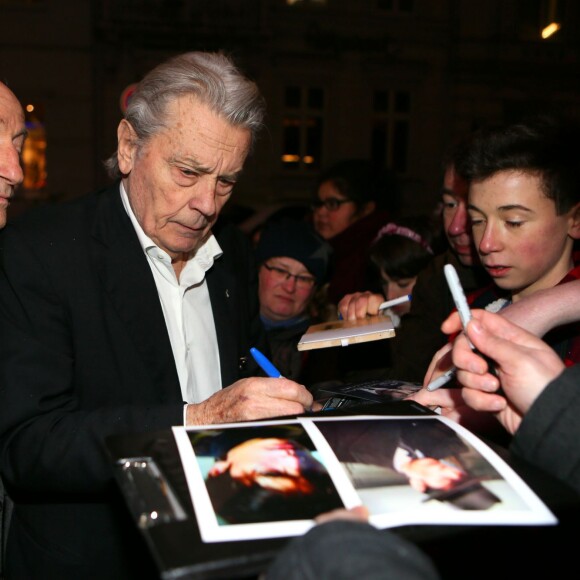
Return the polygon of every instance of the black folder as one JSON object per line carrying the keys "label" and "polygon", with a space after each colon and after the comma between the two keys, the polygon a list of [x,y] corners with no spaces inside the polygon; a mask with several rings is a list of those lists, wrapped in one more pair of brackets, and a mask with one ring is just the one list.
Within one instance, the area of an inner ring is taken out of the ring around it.
{"label": "black folder", "polygon": [[[161,579],[225,579],[257,577],[291,538],[233,541],[205,543],[201,540],[185,476],[172,429],[137,434],[109,437],[106,444],[114,464],[115,476],[134,520],[144,537],[157,564]],[[501,553],[507,558],[516,558],[520,571],[541,572],[544,568],[548,573],[552,559],[544,557],[549,554],[561,564],[568,560],[572,566],[574,550],[567,550],[564,546],[580,515],[580,500],[577,494],[557,480],[492,445],[542,499],[561,521],[558,526],[403,526],[391,530],[416,543],[432,557],[443,577],[453,578],[458,569],[463,573],[477,562],[477,570],[491,574],[497,573]],[[409,400],[388,403],[368,404],[323,412],[329,415],[404,415],[433,414],[429,409]],[[494,557],[486,556],[491,548]],[[488,545],[493,538],[493,549]]]}
{"label": "black folder", "polygon": [[[290,539],[284,538],[263,540],[205,543],[201,540],[180,458],[172,430],[157,431],[126,436],[113,436],[108,438],[107,446],[114,463],[115,476],[134,520],[144,536],[158,566],[161,578],[219,578],[248,577],[259,574]],[[431,413],[428,409],[410,400],[373,405],[350,406],[347,410],[327,411],[325,415],[350,415],[358,413],[388,415],[413,415]]]}

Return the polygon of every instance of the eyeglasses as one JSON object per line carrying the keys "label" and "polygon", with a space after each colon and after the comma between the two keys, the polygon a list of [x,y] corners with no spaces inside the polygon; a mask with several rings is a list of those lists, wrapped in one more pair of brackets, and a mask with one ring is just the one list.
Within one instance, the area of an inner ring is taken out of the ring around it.
{"label": "eyeglasses", "polygon": [[309,289],[313,287],[316,281],[315,277],[304,275],[296,275],[282,268],[264,263],[263,265],[272,275],[275,281],[280,282],[285,282],[291,278],[295,278],[297,287],[303,289]]}
{"label": "eyeglasses", "polygon": [[329,211],[333,212],[339,209],[342,204],[351,202],[354,203],[353,200],[347,199],[343,199],[335,198],[331,197],[324,200],[318,199],[314,199],[311,203],[311,208],[314,210],[319,208],[323,206]]}

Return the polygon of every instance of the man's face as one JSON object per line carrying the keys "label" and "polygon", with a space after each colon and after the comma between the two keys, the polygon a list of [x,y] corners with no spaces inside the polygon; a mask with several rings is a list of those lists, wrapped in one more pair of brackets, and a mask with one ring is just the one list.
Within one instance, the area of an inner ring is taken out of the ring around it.
{"label": "man's face", "polygon": [[123,181],[134,213],[145,233],[174,260],[186,258],[197,250],[206,240],[221,210],[230,196],[243,167],[250,145],[251,135],[249,130],[233,126],[212,112],[207,106],[188,96],[182,96],[168,105],[166,112],[166,127],[138,147],[133,129],[127,121],[122,121],[119,127],[119,167],[124,176]]}
{"label": "man's face", "polygon": [[20,158],[26,134],[23,109],[14,95],[4,84],[0,83],[0,229],[6,225],[6,214],[10,199],[14,194],[15,189],[23,180],[23,172],[20,162]]}
{"label": "man's face", "polygon": [[[259,289],[260,311],[263,316],[272,321],[281,321],[291,319],[304,313],[316,288],[316,279],[301,262],[289,257],[273,257],[261,265],[259,272]],[[287,273],[294,275],[289,277]],[[295,276],[299,276],[298,280]]]}
{"label": "man's face", "polygon": [[516,300],[538,290],[555,286],[569,271],[573,265],[572,254],[573,240],[578,237],[578,205],[562,215],[557,215],[555,202],[544,194],[540,176],[516,171],[501,171],[484,180],[472,183],[469,196],[469,212],[471,219],[475,244],[479,253],[481,263],[499,287],[512,292],[512,298]]}
{"label": "man's face", "polygon": [[451,248],[463,265],[470,266],[477,262],[477,254],[473,242],[467,207],[468,184],[455,173],[452,165],[445,170],[442,195],[443,207],[443,222],[445,233]]}
{"label": "man's face", "polygon": [[264,488],[287,493],[309,493],[313,491],[312,485],[304,475],[305,472],[324,472],[325,470],[321,463],[316,460],[306,448],[290,439],[272,437],[251,439],[236,446],[229,451],[225,460],[217,461],[209,472],[210,476],[229,471],[231,477],[248,486],[257,484]]}

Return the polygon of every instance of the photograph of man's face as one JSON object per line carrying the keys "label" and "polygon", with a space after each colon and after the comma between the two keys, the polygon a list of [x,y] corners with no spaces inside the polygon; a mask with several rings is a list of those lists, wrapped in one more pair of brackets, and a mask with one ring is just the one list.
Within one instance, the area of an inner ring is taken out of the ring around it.
{"label": "photograph of man's face", "polygon": [[216,430],[194,434],[192,444],[204,475],[207,489],[216,514],[221,524],[236,523],[252,523],[274,520],[312,519],[321,513],[344,506],[326,468],[308,435],[301,426],[265,427],[249,429],[242,427],[220,431]]}

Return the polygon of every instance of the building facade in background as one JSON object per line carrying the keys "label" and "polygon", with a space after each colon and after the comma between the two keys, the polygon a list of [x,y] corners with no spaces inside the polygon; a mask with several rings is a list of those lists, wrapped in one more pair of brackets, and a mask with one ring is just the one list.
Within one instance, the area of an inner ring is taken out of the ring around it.
{"label": "building facade in background", "polygon": [[[131,87],[150,69],[173,54],[193,50],[222,50],[232,55],[242,70],[258,83],[268,103],[267,127],[237,189],[237,202],[254,206],[310,198],[318,171],[344,157],[366,157],[397,174],[402,190],[402,212],[429,210],[438,201],[442,156],[451,143],[483,123],[513,120],[525,114],[554,107],[575,116],[580,112],[580,3],[570,0],[249,0],[0,0],[0,79],[6,82],[24,103],[31,137],[23,158],[26,165],[26,183],[11,211],[16,213],[34,204],[74,197],[108,183],[101,163],[116,147],[116,127]],[[551,21],[557,21],[561,28],[550,38],[542,39],[540,32]]]}

